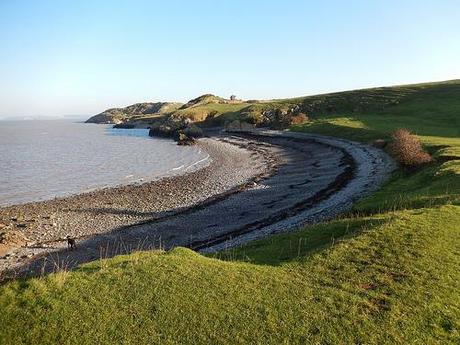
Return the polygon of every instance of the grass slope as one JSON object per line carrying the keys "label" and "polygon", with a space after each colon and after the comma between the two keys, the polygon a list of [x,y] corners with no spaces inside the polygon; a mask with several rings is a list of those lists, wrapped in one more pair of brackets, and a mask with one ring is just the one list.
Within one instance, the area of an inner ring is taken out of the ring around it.
{"label": "grass slope", "polygon": [[[182,248],[167,252],[142,252],[87,264],[72,272],[61,272],[41,278],[13,281],[0,287],[0,343],[11,344],[125,343],[130,344],[175,343],[179,344],[242,343],[278,344],[283,343],[456,344],[460,342],[460,210],[460,82],[451,82],[366,90],[320,96],[328,111],[315,114],[311,123],[295,129],[344,137],[366,142],[376,138],[386,138],[397,127],[407,127],[420,135],[425,145],[438,158],[435,163],[412,175],[400,171],[377,193],[359,202],[350,213],[330,222],[250,243],[244,247],[207,257]],[[365,107],[362,102],[362,94],[367,95]]]}

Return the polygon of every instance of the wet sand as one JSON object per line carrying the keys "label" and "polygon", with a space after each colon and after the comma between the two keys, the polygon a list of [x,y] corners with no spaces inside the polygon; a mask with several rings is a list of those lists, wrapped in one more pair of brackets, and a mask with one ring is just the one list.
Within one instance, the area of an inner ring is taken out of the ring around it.
{"label": "wet sand", "polygon": [[[9,219],[10,226],[20,224],[11,220],[17,212],[28,227],[20,229],[29,240],[27,247],[18,249],[15,254],[0,260],[0,270],[15,270],[21,273],[53,270],[53,263],[58,261],[69,267],[100,258],[103,247],[105,257],[140,249],[169,248],[180,245],[203,251],[218,250],[277,232],[291,230],[305,224],[330,218],[349,208],[356,199],[373,191],[381,184],[392,170],[391,160],[381,151],[357,143],[311,135],[267,131],[254,135],[231,136],[200,140],[200,144],[212,156],[212,163],[207,167],[189,174],[136,186],[128,186],[98,191],[73,197],[0,209],[1,222]],[[68,252],[64,238],[68,234],[77,238],[78,250]],[[43,257],[47,257],[48,266],[43,264]]]}

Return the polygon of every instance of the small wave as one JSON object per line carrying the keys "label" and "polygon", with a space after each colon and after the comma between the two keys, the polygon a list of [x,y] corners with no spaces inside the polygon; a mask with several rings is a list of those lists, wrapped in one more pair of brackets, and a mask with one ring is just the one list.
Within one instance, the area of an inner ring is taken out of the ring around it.
{"label": "small wave", "polygon": [[186,171],[187,171],[194,166],[209,159],[210,157],[208,154],[207,157],[204,158],[188,166],[185,170]]}
{"label": "small wave", "polygon": [[174,168],[171,169],[174,171],[179,170],[183,168],[185,165],[181,165],[181,166]]}
{"label": "small wave", "polygon": [[[7,149],[0,156],[0,165],[3,169],[0,175],[0,205],[11,204],[53,199],[51,198],[89,192],[105,188],[145,182],[188,172],[185,168],[207,156],[206,152],[198,147],[187,150],[168,140],[148,137],[148,130],[136,130],[137,136],[132,136],[130,129],[119,129],[116,135],[108,135],[106,130],[111,125],[93,126],[68,120],[60,121],[36,121],[32,122],[14,121],[0,125],[0,146],[7,144]],[[188,170],[193,170],[209,162],[200,161],[198,165],[192,165]],[[72,136],[68,137],[61,134],[71,132]],[[55,157],[59,157],[58,163]]]}

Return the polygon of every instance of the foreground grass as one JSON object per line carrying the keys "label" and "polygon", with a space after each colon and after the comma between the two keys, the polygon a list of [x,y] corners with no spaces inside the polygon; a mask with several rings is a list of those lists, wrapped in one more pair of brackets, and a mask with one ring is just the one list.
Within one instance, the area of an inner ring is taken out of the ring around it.
{"label": "foreground grass", "polygon": [[131,344],[174,343],[204,344],[217,343],[258,343],[262,344],[299,343],[341,344],[355,343],[378,344],[386,343],[456,344],[460,342],[460,188],[460,145],[457,125],[460,117],[460,91],[456,82],[410,88],[400,94],[397,88],[391,91],[400,101],[388,108],[350,114],[346,111],[316,116],[310,124],[296,129],[366,141],[387,137],[394,128],[406,127],[420,134],[425,145],[438,158],[435,163],[412,175],[398,171],[380,191],[358,203],[350,213],[337,220],[309,227],[300,231],[272,237],[208,257],[180,248],[167,252],[142,252],[87,264],[72,272],[62,272],[45,277],[11,282],[0,287],[0,343],[9,344],[96,344],[126,343]]}
{"label": "foreground grass", "polygon": [[[460,304],[458,270],[460,263],[460,232],[456,226],[460,221],[460,206],[443,206],[425,211],[401,211],[373,218],[340,220],[311,229],[259,242],[231,254],[234,260],[227,262],[201,256],[187,249],[177,249],[167,253],[141,253],[89,264],[72,273],[60,273],[43,278],[11,283],[1,288],[0,338],[12,344],[31,343],[200,343],[242,343],[253,342],[278,344],[283,342],[304,343],[377,343],[388,342],[403,343],[454,342],[459,340]],[[237,262],[236,258],[244,258],[251,262]]]}

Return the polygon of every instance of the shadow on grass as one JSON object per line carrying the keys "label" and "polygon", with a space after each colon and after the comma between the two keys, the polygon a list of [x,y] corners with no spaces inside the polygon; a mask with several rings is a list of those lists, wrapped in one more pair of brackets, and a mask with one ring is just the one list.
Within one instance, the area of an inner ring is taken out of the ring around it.
{"label": "shadow on grass", "polygon": [[278,266],[289,262],[298,260],[318,251],[334,245],[340,241],[357,235],[364,230],[370,230],[388,221],[388,218],[375,218],[357,219],[349,218],[332,221],[327,223],[310,226],[302,230],[270,237],[256,241],[242,247],[228,250],[214,254],[209,254],[208,256],[226,261],[239,261],[262,265]]}
{"label": "shadow on grass", "polygon": [[[94,261],[89,264],[78,266],[74,271],[81,272],[86,274],[90,274],[100,272],[104,267],[108,265],[106,261],[108,259],[99,259],[98,261]],[[118,256],[116,261],[116,267],[119,269],[124,269],[128,267],[133,264],[132,260],[126,259],[120,259],[120,256]],[[115,265],[114,263],[110,263],[111,267]]]}
{"label": "shadow on grass", "polygon": [[387,211],[391,211],[437,207],[447,204],[455,204],[460,202],[460,180],[456,174],[451,173],[439,174],[440,164],[436,164],[427,167],[415,173],[409,174],[402,171],[397,171],[389,181],[380,189],[371,195],[358,202],[353,208],[350,213],[358,216],[369,215],[380,213]]}
{"label": "shadow on grass", "polygon": [[[299,231],[273,236],[247,244],[246,246],[208,255],[206,256],[226,261],[238,261],[261,265],[279,266],[285,263],[298,260],[307,257],[312,253],[328,248],[347,238],[353,237],[366,230],[371,230],[389,219],[380,216],[375,218],[358,219],[348,218],[311,226]],[[49,253],[44,257],[37,257],[25,267],[27,271],[20,274],[7,274],[15,272],[6,272],[1,280],[8,280],[20,277],[25,278],[55,272],[66,271],[72,269],[86,273],[96,273],[107,266],[107,260],[116,256],[136,253],[142,251],[164,251],[161,238],[153,234],[144,238],[127,238],[128,228],[117,229],[119,235],[117,238],[100,236],[80,242],[76,251],[61,250],[57,252]],[[117,264],[125,266],[129,264],[129,260],[124,263],[122,258]],[[90,265],[80,266],[80,264],[92,262]]]}
{"label": "shadow on grass", "polygon": [[324,135],[343,138],[361,142],[369,142],[376,139],[384,138],[388,136],[386,133],[372,129],[368,128],[358,128],[335,124],[320,120],[307,125],[295,126],[291,127],[293,131],[319,134]]}

